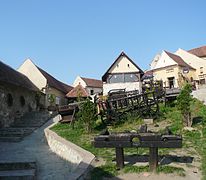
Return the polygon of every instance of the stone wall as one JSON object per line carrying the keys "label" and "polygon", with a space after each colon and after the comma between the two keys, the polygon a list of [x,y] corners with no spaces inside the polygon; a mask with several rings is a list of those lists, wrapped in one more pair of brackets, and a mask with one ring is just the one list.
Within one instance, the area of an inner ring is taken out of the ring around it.
{"label": "stone wall", "polygon": [[36,93],[28,90],[24,88],[17,86],[11,85],[7,83],[1,83],[0,81],[0,127],[9,127],[12,122],[14,122],[14,120],[21,117],[24,113],[34,110],[36,110],[36,102],[35,97]]}
{"label": "stone wall", "polygon": [[[59,156],[73,164],[73,169],[71,174],[69,178],[68,176],[68,179],[83,179],[83,177],[88,170],[92,161],[94,160],[95,156],[91,153],[70,142],[64,139],[59,136],[54,132],[50,130],[51,126],[45,129],[45,134],[48,144],[49,145],[51,150]],[[54,125],[53,123],[52,127]]]}

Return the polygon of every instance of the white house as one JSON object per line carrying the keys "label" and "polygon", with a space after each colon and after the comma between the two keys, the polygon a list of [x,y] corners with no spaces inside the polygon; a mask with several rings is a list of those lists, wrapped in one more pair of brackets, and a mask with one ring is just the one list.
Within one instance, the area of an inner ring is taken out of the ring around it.
{"label": "white house", "polygon": [[181,87],[181,86],[185,80],[188,81],[195,78],[195,68],[192,67],[188,64],[179,56],[175,54],[171,53],[167,51],[163,51],[158,59],[154,58],[151,64],[151,71],[153,72],[153,76],[155,80],[162,80],[164,84],[165,87],[174,88],[176,88]]}
{"label": "white house", "polygon": [[44,102],[45,107],[49,106],[51,102],[51,96],[54,100],[56,105],[63,105],[67,103],[67,100],[66,95],[72,88],[72,87],[66,84],[59,81],[42,69],[37,66],[29,59],[28,59],[24,61],[24,62],[18,69],[19,73],[20,72],[29,78],[29,79],[39,90],[45,94],[45,104]]}
{"label": "white house", "polygon": [[94,79],[88,78],[77,76],[73,84],[74,87],[77,87],[75,86],[81,85],[87,92],[89,96],[92,95],[97,94],[101,94],[103,90],[103,84],[101,80]]}
{"label": "white house", "polygon": [[[186,51],[182,49],[179,49],[174,53],[180,56],[184,61],[188,63],[188,64],[196,69],[196,75],[195,80],[200,84],[205,84],[206,82],[206,59],[202,58],[201,56],[199,57],[192,53],[189,52],[191,51]],[[206,57],[206,52],[205,55]]]}
{"label": "white house", "polygon": [[135,90],[139,90],[140,93],[142,91],[142,87],[141,78],[142,77],[144,73],[139,66],[138,66],[123,52],[122,52],[113,63],[102,77],[103,85],[103,95],[107,95],[110,90],[117,89],[126,89],[126,91]]}

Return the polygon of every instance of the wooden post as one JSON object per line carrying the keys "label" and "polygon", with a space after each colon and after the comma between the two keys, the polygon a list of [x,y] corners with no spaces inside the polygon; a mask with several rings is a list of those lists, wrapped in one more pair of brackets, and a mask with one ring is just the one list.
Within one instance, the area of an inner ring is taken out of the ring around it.
{"label": "wooden post", "polygon": [[122,169],[124,166],[124,153],[123,148],[116,147],[115,149],[116,151],[116,162],[117,168]]}
{"label": "wooden post", "polygon": [[149,165],[150,171],[156,171],[156,169],[158,165],[158,148],[156,147],[150,147],[149,150]]}

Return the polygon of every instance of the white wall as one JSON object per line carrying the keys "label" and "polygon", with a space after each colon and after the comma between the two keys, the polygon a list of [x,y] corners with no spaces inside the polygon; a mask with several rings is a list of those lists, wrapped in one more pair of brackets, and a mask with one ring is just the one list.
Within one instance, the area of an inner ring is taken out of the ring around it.
{"label": "white wall", "polygon": [[206,74],[206,60],[205,60],[194,55],[182,49],[179,49],[174,53],[180,56],[184,61],[196,69],[196,75],[197,77],[195,78],[198,78],[198,75],[202,74],[200,72],[200,67],[203,67],[203,74]]}
{"label": "white wall", "polygon": [[77,76],[73,84],[73,87],[75,87],[80,84],[81,85],[85,88],[87,86],[85,82],[82,80],[80,76]]}
{"label": "white wall", "polygon": [[18,68],[19,73],[20,72],[29,78],[32,82],[34,84],[41,90],[42,90],[42,88],[46,86],[47,82],[46,78],[44,77],[35,65],[30,59],[26,59],[28,60],[25,60],[23,64]]}
{"label": "white wall", "polygon": [[[139,72],[139,69],[124,56],[121,56],[119,59],[113,66],[110,70],[109,73],[122,73],[135,72]],[[129,68],[128,66],[129,64]]]}
{"label": "white wall", "polygon": [[160,54],[157,54],[154,58],[150,64],[150,68],[153,69],[154,69],[161,56]]}
{"label": "white wall", "polygon": [[86,90],[90,96],[92,94],[90,93],[92,89],[94,92],[94,94],[98,94],[102,93],[103,89],[101,88],[87,87],[86,86]]}
{"label": "white wall", "polygon": [[127,83],[113,83],[111,84],[103,83],[103,95],[107,95],[110,90],[115,89],[125,89],[126,87],[126,91],[137,90],[139,90],[140,93],[142,88],[142,83],[140,82],[129,82]]}
{"label": "white wall", "polygon": [[156,64],[157,65],[153,67],[153,69],[164,68],[162,67],[170,66],[178,64],[163,51],[160,58]]}

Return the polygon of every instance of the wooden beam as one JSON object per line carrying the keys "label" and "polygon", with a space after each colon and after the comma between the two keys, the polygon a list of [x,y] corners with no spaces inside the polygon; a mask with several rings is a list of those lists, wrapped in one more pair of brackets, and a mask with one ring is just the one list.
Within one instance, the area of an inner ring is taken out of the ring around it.
{"label": "wooden beam", "polygon": [[158,164],[158,148],[156,147],[150,147],[149,150],[149,165],[150,171],[156,171]]}
{"label": "wooden beam", "polygon": [[121,148],[117,147],[116,149],[115,147],[116,153],[116,162],[117,168],[122,169],[124,166],[124,152],[123,148]]}

